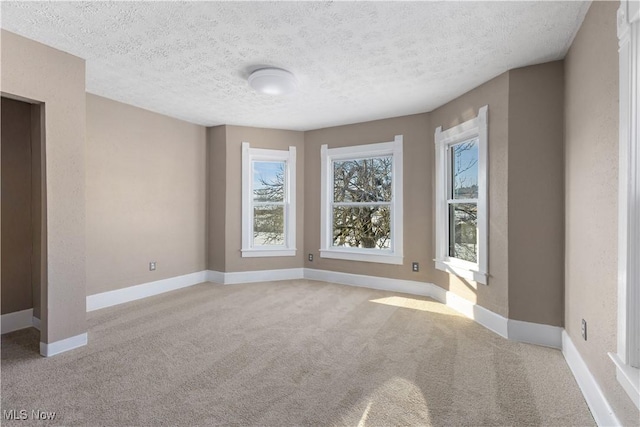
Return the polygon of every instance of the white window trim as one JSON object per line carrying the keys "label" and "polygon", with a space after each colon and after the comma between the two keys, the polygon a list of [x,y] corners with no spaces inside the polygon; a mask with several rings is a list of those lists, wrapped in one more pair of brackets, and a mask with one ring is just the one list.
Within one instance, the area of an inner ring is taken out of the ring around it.
{"label": "white window trim", "polygon": [[[347,260],[402,265],[403,263],[403,135],[395,135],[395,141],[330,149],[327,144],[321,146],[321,238],[320,257]],[[341,160],[359,158],[383,157],[381,156],[392,156],[392,174],[391,229],[391,246],[389,250],[356,248],[337,248],[332,246],[332,217],[330,203],[333,196],[333,175],[332,164],[334,160]]]}
{"label": "white window trim", "polygon": [[640,148],[638,144],[640,125],[638,118],[640,111],[638,103],[640,96],[640,56],[638,52],[640,45],[640,2],[622,0],[618,12],[619,66],[619,196],[618,239],[618,319],[617,354],[608,353],[616,366],[616,374],[617,380],[636,406],[640,410],[640,202],[638,198],[640,191]]}
{"label": "white window trim", "polygon": [[[242,247],[241,252],[243,257],[271,257],[296,256],[296,147],[290,145],[289,150],[280,150],[251,148],[249,142],[242,142]],[[286,161],[285,177],[286,187],[284,205],[284,216],[285,244],[280,246],[254,246],[253,237],[253,199],[252,194],[253,172],[252,161]]]}
{"label": "white window trim", "polygon": [[[435,132],[436,168],[436,193],[435,197],[436,211],[436,249],[435,268],[486,285],[488,277],[488,177],[487,169],[488,165],[488,106],[484,105],[479,110],[477,117],[444,131],[439,126]],[[448,150],[454,145],[478,137],[478,262],[474,263],[455,258],[449,256],[449,250],[448,205],[447,200],[449,175]]]}

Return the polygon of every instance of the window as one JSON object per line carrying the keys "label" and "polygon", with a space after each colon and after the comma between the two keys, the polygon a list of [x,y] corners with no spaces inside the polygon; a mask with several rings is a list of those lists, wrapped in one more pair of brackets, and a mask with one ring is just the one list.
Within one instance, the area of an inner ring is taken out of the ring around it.
{"label": "window", "polygon": [[402,136],[399,135],[391,142],[330,149],[324,144],[321,149],[322,160],[321,223],[320,257],[393,264],[402,264],[403,233],[402,226]]}
{"label": "window", "polygon": [[295,243],[295,234],[296,220],[295,201],[296,151],[295,147],[289,147],[289,151],[250,148],[250,143],[242,142],[242,214],[243,218],[242,233],[242,257],[294,256],[296,252]]}
{"label": "window", "polygon": [[437,268],[480,283],[487,284],[487,238],[488,234],[487,209],[487,114],[488,106],[481,107],[477,117],[445,131],[440,127],[436,130],[435,137],[436,159],[436,257],[435,264]]}
{"label": "window", "polygon": [[638,57],[638,47],[640,43],[640,3],[622,0],[618,10],[619,70],[619,166],[618,267],[618,326],[617,353],[608,353],[616,366],[616,379],[639,410],[640,408],[640,204],[637,196],[640,191],[640,148],[637,143],[640,132],[640,123],[638,113],[640,95]]}

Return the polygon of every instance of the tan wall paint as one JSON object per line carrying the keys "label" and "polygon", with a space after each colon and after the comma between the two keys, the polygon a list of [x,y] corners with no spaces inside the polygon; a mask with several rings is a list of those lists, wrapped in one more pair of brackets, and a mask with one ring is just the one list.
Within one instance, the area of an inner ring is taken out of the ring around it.
{"label": "tan wall paint", "polygon": [[43,104],[31,104],[31,135],[32,169],[32,234],[33,238],[31,276],[32,282],[33,316],[41,320],[41,290],[46,289],[47,265],[46,218],[46,189],[45,172],[46,168],[45,161],[44,128],[45,120]]}
{"label": "tan wall paint", "polygon": [[[412,280],[431,281],[433,276],[433,252],[431,248],[433,221],[432,206],[433,189],[431,183],[433,173],[434,155],[433,144],[429,136],[430,132],[428,114],[414,115],[309,131],[305,133],[305,182],[306,186],[305,209],[305,218],[306,224],[304,249],[305,255],[304,267],[350,273]],[[320,231],[321,145],[326,144],[331,148],[393,141],[395,135],[403,135],[404,227],[404,265],[394,265],[320,258],[319,254],[320,242]],[[411,264],[414,260],[420,263],[421,271],[417,273],[411,272]],[[305,256],[309,253],[314,254],[314,261],[310,262]]]}
{"label": "tan wall paint", "polygon": [[[436,284],[503,316],[508,316],[508,260],[508,238],[509,232],[507,195],[508,191],[509,119],[509,73],[505,73],[435,110],[430,115],[432,127],[429,131],[429,150],[434,151],[434,131],[439,125],[445,130],[470,119],[476,116],[480,107],[488,104],[489,198],[489,278],[488,285],[477,284],[446,273],[439,270],[433,270],[431,281]],[[434,187],[435,175],[431,171],[427,185]],[[431,249],[428,266],[433,269],[433,254]],[[429,216],[433,216],[432,198],[430,198]],[[429,245],[435,246],[435,237],[429,240]],[[434,221],[429,221],[429,227],[434,228]],[[434,165],[432,158],[428,164]]]}
{"label": "tan wall paint", "polygon": [[[295,131],[255,128],[226,125],[225,129],[226,133],[226,195],[225,199],[226,211],[225,272],[246,271],[293,268],[298,268],[302,266],[303,253],[304,225],[306,221],[304,208],[305,194],[304,158],[305,153],[304,132]],[[252,148],[263,148],[287,150],[289,146],[295,146],[297,152],[296,203],[296,243],[297,251],[296,256],[290,257],[241,258],[241,235],[242,229],[241,192],[241,142],[249,142]]]}
{"label": "tan wall paint", "polygon": [[226,215],[227,167],[226,160],[226,126],[219,126],[207,129],[207,153],[208,171],[207,184],[208,198],[207,202],[208,224],[208,255],[207,269],[221,272],[225,271],[225,251],[226,231],[225,227]]}
{"label": "tan wall paint", "polygon": [[[98,293],[204,270],[206,265],[206,128],[87,93],[87,148],[86,153],[87,177],[87,295]],[[150,261],[157,261],[157,271],[150,272],[148,265]]]}
{"label": "tan wall paint", "polygon": [[[626,425],[638,425],[638,413],[616,380],[614,366],[606,352],[616,352],[617,314],[617,261],[618,157],[618,60],[616,26],[617,2],[593,2],[565,60],[566,77],[565,138],[566,226],[565,277],[565,328],[620,419]],[[580,329],[581,318],[588,322],[588,338],[586,342],[581,338]]]}
{"label": "tan wall paint", "polygon": [[562,60],[539,65],[516,69],[509,72],[509,135],[508,182],[509,318],[558,326],[563,326],[564,262],[564,119],[564,69]]}
{"label": "tan wall paint", "polygon": [[85,263],[85,62],[81,59],[3,30],[1,34],[1,48],[2,70],[0,89],[3,93],[45,103],[47,224],[47,264],[48,276],[47,285],[42,294],[42,311],[41,342],[50,343],[86,332]]}
{"label": "tan wall paint", "polygon": [[2,205],[1,220],[2,246],[1,299],[1,313],[5,314],[33,308],[32,270],[31,272],[33,231],[32,224],[32,199],[31,182],[32,176],[31,165],[32,161],[31,150],[31,104],[2,97],[1,103],[1,163]]}

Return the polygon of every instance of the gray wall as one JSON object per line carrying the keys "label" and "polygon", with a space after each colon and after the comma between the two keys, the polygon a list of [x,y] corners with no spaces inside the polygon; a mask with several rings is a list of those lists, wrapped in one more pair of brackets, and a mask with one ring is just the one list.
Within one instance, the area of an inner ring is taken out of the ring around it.
{"label": "gray wall", "polygon": [[[86,207],[87,219],[86,250],[87,295],[118,289],[138,284],[200,271],[206,269],[206,128],[87,93],[86,181],[87,185]],[[157,261],[157,271],[149,271],[149,261]]]}
{"label": "gray wall", "polygon": [[[617,226],[618,198],[618,62],[616,27],[617,2],[593,2],[565,60],[566,77],[565,102],[565,183],[565,228],[566,249],[565,254],[565,328],[620,420],[626,425],[638,425],[638,411],[617,382],[614,365],[606,353],[616,352],[617,316]],[[582,340],[580,330],[581,318],[588,322],[588,341]]]}

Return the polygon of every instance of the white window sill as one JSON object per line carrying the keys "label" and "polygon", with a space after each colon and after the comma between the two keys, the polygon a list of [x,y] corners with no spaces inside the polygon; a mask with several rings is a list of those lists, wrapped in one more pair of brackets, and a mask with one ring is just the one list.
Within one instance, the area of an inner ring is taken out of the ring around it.
{"label": "white window sill", "polygon": [[241,249],[242,257],[275,257],[296,256],[296,249],[286,249],[279,248],[275,249]]}
{"label": "white window sill", "polygon": [[616,366],[616,376],[618,381],[629,396],[637,408],[640,409],[640,369],[632,367],[622,362],[618,355],[613,353],[609,353],[609,356]]}
{"label": "white window sill", "polygon": [[328,258],[346,260],[358,261],[389,264],[402,265],[404,257],[392,254],[384,254],[366,253],[346,250],[326,249],[320,249],[320,258]]}
{"label": "white window sill", "polygon": [[479,271],[470,269],[449,261],[435,260],[435,267],[438,269],[465,279],[474,281],[478,283],[486,285],[488,276],[487,274]]}

